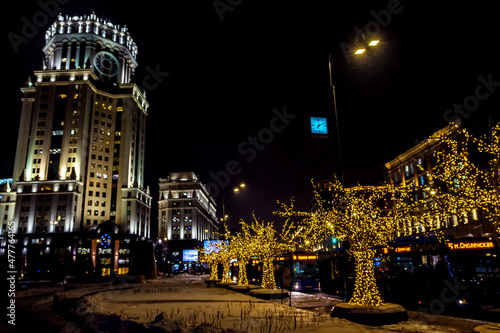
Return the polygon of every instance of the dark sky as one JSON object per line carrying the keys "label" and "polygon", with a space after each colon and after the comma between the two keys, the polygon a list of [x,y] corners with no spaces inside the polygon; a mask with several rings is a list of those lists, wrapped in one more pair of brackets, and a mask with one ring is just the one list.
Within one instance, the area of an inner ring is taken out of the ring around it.
{"label": "dark sky", "polygon": [[[498,35],[500,29],[497,11],[492,2],[378,1],[250,1],[214,2],[221,7],[232,6],[219,15],[212,1],[143,1],[137,2],[60,0],[61,4],[53,0],[62,14],[79,15],[95,13],[121,25],[127,25],[139,51],[136,84],[148,88],[147,95],[150,105],[147,129],[146,179],[156,200],[158,180],[173,171],[195,171],[204,183],[216,183],[213,174],[228,184],[216,185],[219,209],[224,198],[226,210],[233,222],[242,217],[248,220],[252,211],[265,220],[275,220],[276,200],[286,201],[294,196],[300,208],[307,208],[311,194],[310,179],[332,178],[336,153],[333,137],[321,140],[308,134],[309,116],[327,116],[333,133],[334,116],[327,61],[332,52],[342,151],[346,185],[376,184],[384,180],[381,166],[446,124],[445,113],[456,104],[470,103],[467,121],[476,122],[499,110],[500,81]],[[19,90],[33,70],[40,69],[45,29],[57,18],[51,13],[47,14],[37,1],[17,1],[4,16],[3,25],[5,63],[2,77],[6,90],[3,100],[1,177],[11,177],[21,103]],[[36,22],[36,30],[16,53],[8,38],[9,34],[23,35],[24,21],[34,22],[34,18],[50,17],[47,24]],[[365,43],[372,36],[382,40],[377,48],[356,59],[346,57],[343,50]],[[475,105],[474,98],[481,79],[490,80],[489,91],[484,86],[479,92],[486,96]],[[158,83],[143,80],[152,71],[161,72]],[[247,184],[246,190],[235,195],[231,189],[242,181]],[[275,121],[276,112],[282,114],[287,113],[286,125]],[[221,177],[232,168],[234,172],[226,180]],[[262,141],[254,143],[252,138],[260,135]],[[153,209],[155,219],[157,207],[155,202]]]}

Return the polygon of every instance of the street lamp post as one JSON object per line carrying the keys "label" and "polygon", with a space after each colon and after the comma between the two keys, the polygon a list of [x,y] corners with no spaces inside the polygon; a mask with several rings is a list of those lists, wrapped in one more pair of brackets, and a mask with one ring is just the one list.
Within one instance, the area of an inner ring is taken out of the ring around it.
{"label": "street lamp post", "polygon": [[342,184],[346,184],[344,182],[344,176],[342,164],[342,158],[340,140],[339,125],[337,107],[336,100],[335,85],[333,84],[332,69],[332,55],[330,52],[329,59],[329,69],[330,81],[330,85],[332,89],[334,108],[335,123],[336,127],[337,143],[338,152],[339,164],[340,179]]}
{"label": "street lamp post", "polygon": [[[337,141],[338,157],[340,180],[343,185],[345,185],[344,180],[344,176],[341,147],[340,140],[339,124],[337,107],[336,98],[336,93],[335,86],[333,82],[332,63],[333,59],[332,58],[332,52],[329,55],[329,71],[330,85],[332,89],[333,101],[335,121]],[[357,49],[354,53],[356,55],[360,55],[364,53],[367,49],[362,47]],[[379,44],[379,40],[373,40],[368,43],[368,47],[373,47]]]}

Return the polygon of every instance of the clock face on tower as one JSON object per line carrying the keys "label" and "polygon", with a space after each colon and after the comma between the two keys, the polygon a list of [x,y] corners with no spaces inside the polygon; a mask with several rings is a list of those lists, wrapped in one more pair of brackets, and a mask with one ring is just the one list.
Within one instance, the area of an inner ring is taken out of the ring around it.
{"label": "clock face on tower", "polygon": [[310,119],[311,129],[311,133],[314,134],[321,134],[325,135],[328,134],[327,118],[323,117],[311,117]]}
{"label": "clock face on tower", "polygon": [[106,76],[111,76],[109,77],[115,76],[118,72],[119,64],[117,59],[112,53],[105,51],[100,51],[95,55],[94,60],[94,65],[97,70],[102,74]]}

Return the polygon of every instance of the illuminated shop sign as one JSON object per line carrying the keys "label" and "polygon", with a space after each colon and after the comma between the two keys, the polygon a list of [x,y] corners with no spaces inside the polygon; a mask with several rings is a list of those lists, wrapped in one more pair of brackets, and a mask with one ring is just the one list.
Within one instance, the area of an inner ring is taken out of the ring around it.
{"label": "illuminated shop sign", "polygon": [[317,259],[317,255],[293,255],[293,260],[315,260]]}
{"label": "illuminated shop sign", "polygon": [[411,247],[409,246],[406,246],[402,247],[397,247],[395,248],[395,252],[398,253],[411,252]]}
{"label": "illuminated shop sign", "polygon": [[196,250],[183,250],[183,261],[188,262],[198,261],[198,251]]}
{"label": "illuminated shop sign", "polygon": [[495,247],[493,242],[491,241],[486,241],[482,242],[459,242],[453,243],[449,242],[447,245],[450,250],[473,250],[490,249],[494,249]]}
{"label": "illuminated shop sign", "polygon": [[228,244],[230,243],[226,240],[227,241],[217,240],[205,240],[203,244],[204,244],[204,252],[207,254],[209,254],[213,252],[219,252],[219,251],[222,247],[222,245],[224,241],[227,245]]}
{"label": "illuminated shop sign", "polygon": [[[403,253],[412,252],[412,250],[411,246],[402,246],[398,247],[395,247],[394,250],[395,253]],[[382,250],[383,254],[388,254],[390,253],[390,249],[386,247],[385,246]]]}

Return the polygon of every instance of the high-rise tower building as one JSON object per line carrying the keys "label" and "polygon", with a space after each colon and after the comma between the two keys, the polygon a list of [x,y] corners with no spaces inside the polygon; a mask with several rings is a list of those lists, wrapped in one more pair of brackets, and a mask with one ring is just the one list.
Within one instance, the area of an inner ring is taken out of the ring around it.
{"label": "high-rise tower building", "polygon": [[17,232],[22,234],[39,233],[61,233],[90,230],[105,221],[114,222],[122,233],[150,237],[150,213],[152,197],[144,183],[144,170],[146,119],[149,105],[145,96],[131,80],[137,65],[137,48],[126,27],[113,24],[109,21],[92,14],[87,16],[64,17],[59,15],[56,22],[47,30],[45,37],[43,68],[34,72],[37,79],[21,89],[23,96],[12,189],[17,194],[14,217]]}
{"label": "high-rise tower building", "polygon": [[[29,78],[26,86],[21,89],[23,95],[18,138],[12,181],[2,186],[0,197],[0,213],[4,213],[0,233],[15,232],[16,264],[22,279],[51,279],[55,281],[69,275],[81,278],[98,275],[123,274],[129,272],[135,245],[150,236],[150,214],[152,197],[144,183],[145,136],[148,105],[145,95],[131,80],[137,65],[137,47],[125,26],[121,27],[91,13],[87,16],[64,17],[59,15],[55,23],[46,31],[43,65],[41,70],[34,71],[35,80]],[[5,237],[0,243],[0,256],[7,254]]]}

